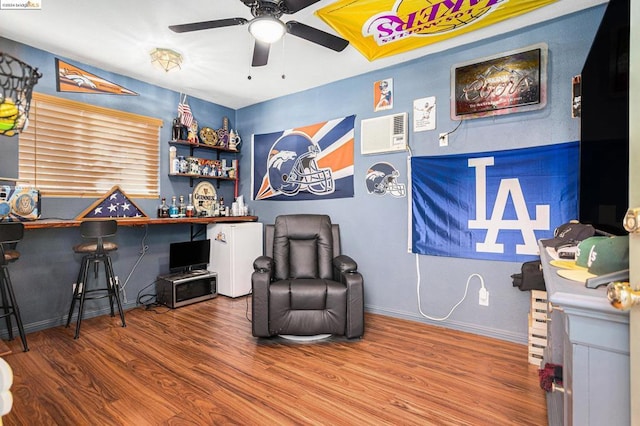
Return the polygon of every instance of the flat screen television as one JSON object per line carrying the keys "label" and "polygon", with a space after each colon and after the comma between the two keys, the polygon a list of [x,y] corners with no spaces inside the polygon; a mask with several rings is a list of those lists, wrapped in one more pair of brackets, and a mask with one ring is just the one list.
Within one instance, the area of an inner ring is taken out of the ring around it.
{"label": "flat screen television", "polygon": [[580,152],[580,195],[579,216],[580,222],[591,224],[598,230],[617,235],[625,235],[623,219],[628,207],[629,146],[629,95],[629,0],[610,0],[583,68],[581,79],[581,129]]}
{"label": "flat screen television", "polygon": [[210,258],[210,239],[200,240],[170,243],[170,254],[169,267],[171,272],[185,272],[198,269],[206,269]]}

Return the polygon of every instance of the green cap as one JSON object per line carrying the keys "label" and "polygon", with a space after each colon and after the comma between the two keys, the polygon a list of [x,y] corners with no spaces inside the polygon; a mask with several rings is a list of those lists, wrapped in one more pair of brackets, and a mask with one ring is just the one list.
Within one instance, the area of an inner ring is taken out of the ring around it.
{"label": "green cap", "polygon": [[629,236],[622,236],[606,237],[595,244],[588,253],[587,262],[587,270],[559,270],[558,274],[563,277],[574,281],[585,282],[587,279],[614,272],[624,270],[629,268]]}
{"label": "green cap", "polygon": [[596,243],[609,237],[600,236],[590,237],[585,239],[578,244],[576,251],[576,260],[551,260],[550,265],[565,269],[570,269],[587,270],[589,253]]}

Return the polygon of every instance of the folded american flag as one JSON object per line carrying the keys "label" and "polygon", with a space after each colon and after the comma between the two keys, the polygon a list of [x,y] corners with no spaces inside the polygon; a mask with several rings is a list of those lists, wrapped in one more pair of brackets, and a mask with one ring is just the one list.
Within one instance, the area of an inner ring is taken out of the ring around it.
{"label": "folded american flag", "polygon": [[81,215],[80,219],[91,218],[144,218],[148,216],[117,186],[116,186],[104,197],[93,204]]}

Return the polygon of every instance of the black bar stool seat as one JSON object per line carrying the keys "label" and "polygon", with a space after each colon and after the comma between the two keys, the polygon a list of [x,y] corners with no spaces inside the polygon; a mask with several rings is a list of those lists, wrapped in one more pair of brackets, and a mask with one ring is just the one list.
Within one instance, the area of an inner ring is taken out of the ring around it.
{"label": "black bar stool seat", "polygon": [[[74,339],[79,338],[81,324],[86,300],[93,299],[109,298],[111,316],[115,317],[114,304],[115,300],[123,328],[126,327],[124,312],[121,304],[119,284],[114,273],[111,258],[109,253],[118,249],[117,244],[103,239],[117,234],[117,222],[113,220],[86,220],[81,223],[80,230],[83,238],[91,239],[91,241],[78,244],[73,247],[74,252],[83,255],[81,264],[74,290],[66,326],[70,325],[76,304],[79,302]],[[105,274],[105,286],[99,287],[99,265],[103,263]],[[92,264],[94,268],[94,279],[89,282],[89,269]]]}
{"label": "black bar stool seat", "polygon": [[18,304],[15,295],[9,272],[8,265],[14,262],[20,258],[20,252],[15,249],[15,245],[23,238],[24,232],[24,225],[19,222],[6,222],[0,224],[0,267],[1,271],[0,282],[0,295],[2,304],[0,307],[0,318],[5,318],[6,322],[9,339],[13,340],[13,327],[11,321],[12,316],[15,318],[25,353],[29,350]]}

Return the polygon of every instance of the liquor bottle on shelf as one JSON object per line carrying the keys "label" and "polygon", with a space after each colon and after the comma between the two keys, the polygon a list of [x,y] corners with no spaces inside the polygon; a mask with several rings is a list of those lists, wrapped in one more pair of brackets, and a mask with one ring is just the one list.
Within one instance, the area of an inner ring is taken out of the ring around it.
{"label": "liquor bottle on shelf", "polygon": [[182,195],[179,196],[178,213],[178,217],[185,217],[186,215],[186,205],[184,201],[184,196]]}
{"label": "liquor bottle on shelf", "polygon": [[210,207],[208,213],[209,216],[213,216],[213,217],[217,216],[218,204],[217,197],[217,193],[214,197],[213,201],[210,205]]}
{"label": "liquor bottle on shelf", "polygon": [[169,208],[169,217],[173,218],[177,218],[178,216],[178,207],[176,203],[176,196],[172,196],[172,200],[171,205]]}
{"label": "liquor bottle on shelf", "polygon": [[166,197],[162,197],[161,202],[162,203],[158,206],[157,217],[160,218],[164,218],[169,217],[168,209],[169,209],[166,203]]}
{"label": "liquor bottle on shelf", "polygon": [[222,197],[220,197],[219,204],[219,211],[218,215],[220,216],[224,216],[225,212],[224,198]]}
{"label": "liquor bottle on shelf", "polygon": [[217,199],[215,199],[212,205],[211,210],[211,215],[214,217],[218,217],[219,215],[219,204]]}
{"label": "liquor bottle on shelf", "polygon": [[194,206],[192,200],[192,193],[188,194],[188,202],[186,206],[186,217],[193,217],[194,215]]}
{"label": "liquor bottle on shelf", "polygon": [[162,218],[168,218],[170,217],[169,212],[169,207],[167,203],[166,204],[166,199],[163,198],[162,214]]}

